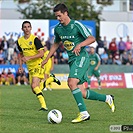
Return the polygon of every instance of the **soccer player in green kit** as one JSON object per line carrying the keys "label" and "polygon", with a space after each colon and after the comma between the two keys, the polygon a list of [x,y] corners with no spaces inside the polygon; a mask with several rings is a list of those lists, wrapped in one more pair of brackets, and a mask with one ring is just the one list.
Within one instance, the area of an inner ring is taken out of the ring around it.
{"label": "soccer player in green kit", "polygon": [[99,84],[98,89],[100,90],[101,89],[101,85],[100,74],[101,73],[99,67],[101,63],[101,60],[99,56],[95,51],[95,46],[90,45],[90,50],[89,55],[90,63],[88,73],[88,79],[89,77],[88,85],[89,89],[90,87],[91,82],[91,78],[93,75],[97,78],[98,82],[98,86]]}
{"label": "soccer player in green kit", "polygon": [[72,120],[72,123],[76,123],[91,119],[90,118],[90,115],[87,110],[86,106],[84,102],[83,97],[86,99],[103,101],[107,103],[113,112],[114,112],[115,108],[112,96],[110,95],[99,94],[91,90],[87,89],[84,88],[83,83],[87,81],[88,81],[87,72],[89,65],[89,56],[86,50],[85,46],[89,45],[94,42],[95,42],[95,38],[91,35],[89,31],[84,25],[79,22],[75,20],[71,20],[68,13],[68,10],[65,4],[59,3],[61,4],[56,5],[53,10],[57,19],[60,23],[55,27],[54,32],[55,38],[54,43],[51,48],[49,53],[45,60],[42,63],[42,67],[47,63],[48,59],[52,56],[59,46],[60,42],[62,41],[67,52],[69,56],[69,60],[68,62],[70,70],[69,76],[68,79],[68,85],[77,104],[79,111],[78,117]]}

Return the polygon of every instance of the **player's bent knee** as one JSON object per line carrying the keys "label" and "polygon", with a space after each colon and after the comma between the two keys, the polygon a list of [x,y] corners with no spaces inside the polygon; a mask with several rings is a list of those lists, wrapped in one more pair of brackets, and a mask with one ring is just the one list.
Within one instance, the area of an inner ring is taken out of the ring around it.
{"label": "player's bent knee", "polygon": [[71,90],[72,90],[77,88],[77,84],[78,82],[76,80],[68,79],[68,85]]}

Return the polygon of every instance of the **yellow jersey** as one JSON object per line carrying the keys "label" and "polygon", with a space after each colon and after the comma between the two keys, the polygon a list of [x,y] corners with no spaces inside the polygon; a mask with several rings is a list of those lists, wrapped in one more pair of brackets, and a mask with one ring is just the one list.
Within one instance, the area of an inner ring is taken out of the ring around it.
{"label": "yellow jersey", "polygon": [[[46,74],[50,74],[50,73],[52,66],[52,58],[54,57],[51,57],[51,59],[50,57],[48,61],[45,65],[45,69],[44,70]],[[44,52],[43,60],[45,60],[49,52],[49,50],[48,50]]]}
{"label": "yellow jersey", "polygon": [[[17,44],[19,51],[25,56],[33,56],[37,54],[38,54],[38,50],[44,49],[42,45],[40,40],[35,36],[31,34],[29,38],[27,39],[23,38],[25,37],[23,35],[22,37],[18,39]],[[28,69],[29,70],[36,68],[39,66],[39,67],[41,66],[42,58],[35,58],[37,59],[33,59],[26,62]]]}
{"label": "yellow jersey", "polygon": [[[48,50],[44,52],[43,60],[45,60],[49,52],[49,50]],[[52,58],[51,56],[46,64],[52,65]]]}

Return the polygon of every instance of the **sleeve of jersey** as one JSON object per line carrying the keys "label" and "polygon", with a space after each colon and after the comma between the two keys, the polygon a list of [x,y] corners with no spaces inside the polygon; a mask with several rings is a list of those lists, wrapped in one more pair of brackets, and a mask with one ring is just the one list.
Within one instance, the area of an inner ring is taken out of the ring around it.
{"label": "sleeve of jersey", "polygon": [[17,49],[18,47],[19,52],[22,52],[22,50],[20,46],[19,45],[18,40],[16,43],[17,45]]}
{"label": "sleeve of jersey", "polygon": [[57,32],[57,28],[55,28],[54,33],[55,38],[54,41],[55,43],[59,43],[61,40]]}
{"label": "sleeve of jersey", "polygon": [[86,26],[81,23],[77,21],[75,21],[75,23],[78,29],[80,34],[85,38],[89,37],[90,35],[91,37],[91,34],[89,30]]}
{"label": "sleeve of jersey", "polygon": [[99,55],[97,54],[96,53],[97,60],[100,61],[101,61],[101,59]]}
{"label": "sleeve of jersey", "polygon": [[44,48],[40,40],[36,37],[34,40],[34,44],[35,44],[37,50],[39,50],[44,49]]}

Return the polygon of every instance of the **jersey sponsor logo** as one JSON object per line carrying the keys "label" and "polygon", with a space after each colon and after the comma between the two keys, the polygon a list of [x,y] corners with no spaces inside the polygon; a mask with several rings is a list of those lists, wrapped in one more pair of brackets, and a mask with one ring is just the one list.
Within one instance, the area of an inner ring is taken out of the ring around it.
{"label": "jersey sponsor logo", "polygon": [[90,61],[91,66],[92,65],[95,65],[97,63],[94,61]]}
{"label": "jersey sponsor logo", "polygon": [[72,39],[73,38],[74,40],[75,36],[60,36],[61,39]]}
{"label": "jersey sponsor logo", "polygon": [[34,50],[34,48],[22,48],[23,51]]}
{"label": "jersey sponsor logo", "polygon": [[67,40],[65,42],[64,40],[64,45],[65,49],[67,49],[69,51],[73,49],[74,45],[74,43]]}

